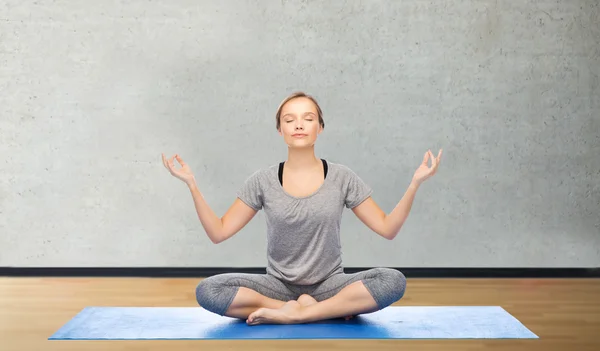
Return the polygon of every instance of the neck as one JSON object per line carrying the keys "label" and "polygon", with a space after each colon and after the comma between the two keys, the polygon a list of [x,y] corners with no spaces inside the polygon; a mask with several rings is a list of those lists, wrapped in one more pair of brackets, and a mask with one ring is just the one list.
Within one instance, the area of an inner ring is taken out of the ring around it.
{"label": "neck", "polygon": [[288,158],[286,162],[286,167],[293,169],[310,169],[319,166],[321,163],[320,159],[317,158],[314,152],[314,146],[309,148],[296,149],[288,148]]}

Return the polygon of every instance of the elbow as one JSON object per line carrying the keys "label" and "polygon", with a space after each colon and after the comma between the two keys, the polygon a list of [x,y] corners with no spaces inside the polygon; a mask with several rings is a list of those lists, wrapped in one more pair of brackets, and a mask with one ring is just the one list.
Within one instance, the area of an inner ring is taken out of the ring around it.
{"label": "elbow", "polygon": [[212,233],[206,232],[207,235],[213,244],[218,244],[224,241],[223,237],[224,236],[219,233]]}
{"label": "elbow", "polygon": [[378,232],[379,235],[387,240],[393,240],[393,239],[395,236],[395,234],[391,232],[383,231],[382,232]]}
{"label": "elbow", "polygon": [[384,215],[382,219],[381,224],[378,229],[374,231],[387,240],[392,240],[395,235],[394,232],[393,228],[389,224],[387,215]]}
{"label": "elbow", "polygon": [[402,226],[401,224],[400,226],[392,228],[384,228],[380,234],[382,236],[386,239],[389,240],[393,240],[398,234],[399,233]]}
{"label": "elbow", "polygon": [[386,239],[391,241],[392,240],[396,237],[399,231],[394,231],[396,232],[388,233],[385,237]]}
{"label": "elbow", "polygon": [[212,243],[216,245],[217,244],[219,244],[225,241],[226,239],[225,237],[221,236],[217,236],[216,238],[212,239],[211,238]]}
{"label": "elbow", "polygon": [[223,227],[223,220],[221,217],[219,220],[219,226],[214,226],[216,227],[211,229],[213,230],[207,230],[206,233],[209,238],[213,244],[218,244],[226,240],[229,236],[225,233],[225,229]]}

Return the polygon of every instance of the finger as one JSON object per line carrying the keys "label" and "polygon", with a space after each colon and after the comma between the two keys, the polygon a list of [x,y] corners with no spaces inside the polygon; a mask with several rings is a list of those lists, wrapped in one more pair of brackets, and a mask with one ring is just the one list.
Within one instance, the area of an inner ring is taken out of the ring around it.
{"label": "finger", "polygon": [[177,153],[175,156],[175,157],[181,166],[185,166],[185,163]]}
{"label": "finger", "polygon": [[424,155],[423,162],[421,162],[425,165],[429,164],[428,163],[429,153],[427,152],[426,151]]}
{"label": "finger", "polygon": [[432,166],[433,167],[435,167],[436,161],[436,160],[431,151],[430,149],[429,151],[429,155],[431,156]]}
{"label": "finger", "polygon": [[166,158],[164,154],[162,154],[162,160],[164,166],[166,166],[164,167],[168,169],[170,167],[168,167]]}
{"label": "finger", "polygon": [[172,157],[168,159],[167,158],[167,163],[168,167],[171,172],[175,172],[176,170],[175,171],[175,166],[173,160],[174,156]]}
{"label": "finger", "polygon": [[436,157],[434,166],[432,168],[432,174],[434,174],[436,173],[440,163],[441,153],[441,148],[440,151],[437,157]]}

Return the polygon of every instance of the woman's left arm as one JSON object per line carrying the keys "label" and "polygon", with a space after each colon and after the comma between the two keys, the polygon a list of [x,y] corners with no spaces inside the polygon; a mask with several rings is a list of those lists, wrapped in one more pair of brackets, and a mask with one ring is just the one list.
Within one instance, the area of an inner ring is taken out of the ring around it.
{"label": "woman's left arm", "polygon": [[[377,204],[374,200],[370,197],[357,206],[352,209],[355,215],[369,228],[386,239],[391,240],[395,238],[409,215],[417,190],[424,181],[435,174],[441,160],[442,150],[440,150],[438,155],[435,159],[430,151],[426,152],[422,163],[416,171],[408,188],[402,198],[390,214],[386,214]],[[427,166],[430,156],[432,163],[431,167]]]}

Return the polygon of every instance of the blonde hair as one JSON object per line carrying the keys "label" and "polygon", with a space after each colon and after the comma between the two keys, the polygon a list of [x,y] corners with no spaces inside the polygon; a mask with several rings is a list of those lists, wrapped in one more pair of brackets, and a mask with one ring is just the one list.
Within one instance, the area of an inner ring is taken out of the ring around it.
{"label": "blonde hair", "polygon": [[305,98],[309,99],[313,102],[316,107],[318,113],[318,117],[319,123],[323,129],[325,125],[324,124],[323,115],[322,111],[318,103],[315,98],[305,93],[300,91],[301,92],[295,92],[290,95],[283,100],[280,104],[277,110],[276,115],[276,129],[279,130],[280,128],[280,119],[283,106],[288,102],[294,99],[299,98]]}

